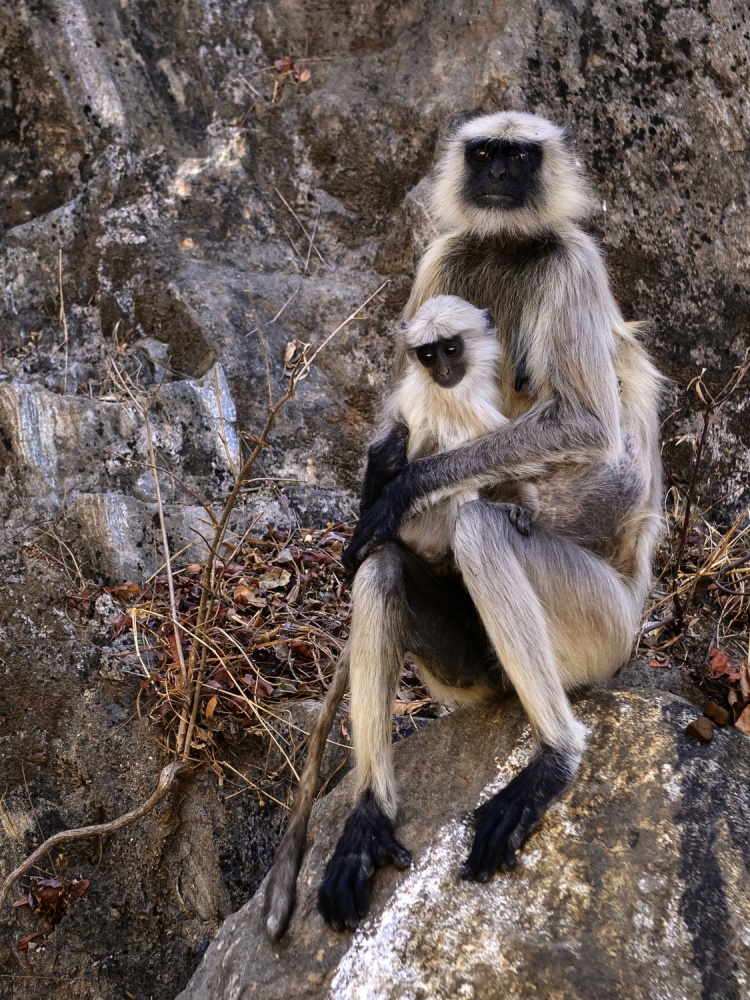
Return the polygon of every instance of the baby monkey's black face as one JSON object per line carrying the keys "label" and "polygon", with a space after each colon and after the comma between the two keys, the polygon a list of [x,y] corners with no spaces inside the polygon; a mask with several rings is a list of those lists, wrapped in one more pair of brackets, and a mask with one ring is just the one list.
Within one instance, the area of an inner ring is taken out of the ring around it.
{"label": "baby monkey's black face", "polygon": [[461,336],[457,336],[450,338],[440,339],[432,343],[423,345],[414,349],[417,358],[421,365],[425,368],[436,383],[442,388],[450,389],[459,384],[466,373],[466,366],[464,342]]}
{"label": "baby monkey's black face", "polygon": [[539,144],[532,142],[513,142],[495,139],[477,139],[467,142],[465,149],[467,169],[465,192],[469,201],[481,208],[509,210],[522,207],[533,197],[538,185],[540,168],[542,163],[542,150]]}

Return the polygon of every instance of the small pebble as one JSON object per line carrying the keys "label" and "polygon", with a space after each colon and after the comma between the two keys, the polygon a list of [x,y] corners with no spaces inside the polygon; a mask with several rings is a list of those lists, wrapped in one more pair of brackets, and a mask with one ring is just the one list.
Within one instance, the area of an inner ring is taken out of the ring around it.
{"label": "small pebble", "polygon": [[727,725],[730,721],[730,713],[725,709],[712,701],[709,701],[704,708],[704,714],[714,721],[717,725]]}
{"label": "small pebble", "polygon": [[685,731],[687,735],[704,743],[708,743],[712,740],[714,729],[712,722],[703,715],[687,726]]}

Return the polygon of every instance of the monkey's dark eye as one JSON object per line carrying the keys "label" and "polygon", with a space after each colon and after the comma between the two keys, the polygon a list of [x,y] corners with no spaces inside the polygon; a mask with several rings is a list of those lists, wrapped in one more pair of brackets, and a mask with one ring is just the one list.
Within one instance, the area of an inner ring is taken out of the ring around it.
{"label": "monkey's dark eye", "polygon": [[489,157],[489,153],[487,149],[479,147],[473,150],[471,156],[476,160],[482,162],[486,161]]}
{"label": "monkey's dark eye", "polygon": [[449,356],[455,355],[457,351],[457,347],[454,345],[450,345],[445,348],[445,354]]}
{"label": "monkey's dark eye", "polygon": [[520,150],[516,150],[511,153],[511,158],[520,163],[526,163],[528,160],[528,154]]}
{"label": "monkey's dark eye", "polygon": [[418,350],[417,352],[417,356],[420,362],[425,366],[429,366],[433,364],[436,357],[436,353],[434,349]]}

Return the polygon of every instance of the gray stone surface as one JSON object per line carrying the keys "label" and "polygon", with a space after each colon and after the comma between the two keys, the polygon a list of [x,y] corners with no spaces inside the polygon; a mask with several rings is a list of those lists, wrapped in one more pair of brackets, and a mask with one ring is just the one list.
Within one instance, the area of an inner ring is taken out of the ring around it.
{"label": "gray stone surface", "polygon": [[719,730],[708,747],[687,738],[683,729],[697,712],[679,698],[660,692],[599,692],[578,703],[577,710],[592,729],[591,743],[574,786],[554,805],[527,844],[517,868],[483,885],[462,882],[458,871],[471,843],[470,811],[517,772],[530,754],[530,734],[515,700],[476,714],[460,712],[440,720],[396,749],[397,771],[404,801],[397,834],[414,854],[412,869],[402,874],[390,869],[376,875],[370,916],[354,935],[331,932],[315,910],[315,897],[325,864],[353,798],[349,779],[316,806],[299,888],[298,906],[286,939],[272,947],[263,936],[260,920],[261,893],[224,923],[180,1000],[318,999],[436,1000],[544,997],[583,1000],[622,997],[637,1000],[747,997],[750,991],[750,792],[750,741],[733,729]]}
{"label": "gray stone surface", "polygon": [[682,698],[702,709],[708,698],[692,680],[686,666],[673,665],[654,667],[650,666],[647,658],[634,658],[621,668],[613,678],[601,685],[615,690],[651,688],[669,692]]}

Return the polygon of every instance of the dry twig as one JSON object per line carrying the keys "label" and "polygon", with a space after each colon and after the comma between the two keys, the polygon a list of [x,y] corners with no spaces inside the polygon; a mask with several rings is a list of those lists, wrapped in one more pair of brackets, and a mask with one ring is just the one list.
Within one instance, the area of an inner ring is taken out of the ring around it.
{"label": "dry twig", "polygon": [[67,392],[67,387],[69,363],[69,343],[67,322],[64,303],[62,272],[62,248],[59,248],[58,255],[58,283],[60,304],[59,309],[59,318],[62,326],[63,334],[64,360],[64,392]]}
{"label": "dry twig", "polygon": [[162,769],[156,786],[150,797],[138,807],[110,821],[93,825],[61,831],[50,837],[38,847],[17,867],[9,874],[0,887],[0,910],[14,883],[31,869],[37,861],[54,848],[69,842],[94,836],[103,836],[114,833],[130,825],[150,812],[166,796],[176,777],[189,768],[188,762],[176,759]]}

